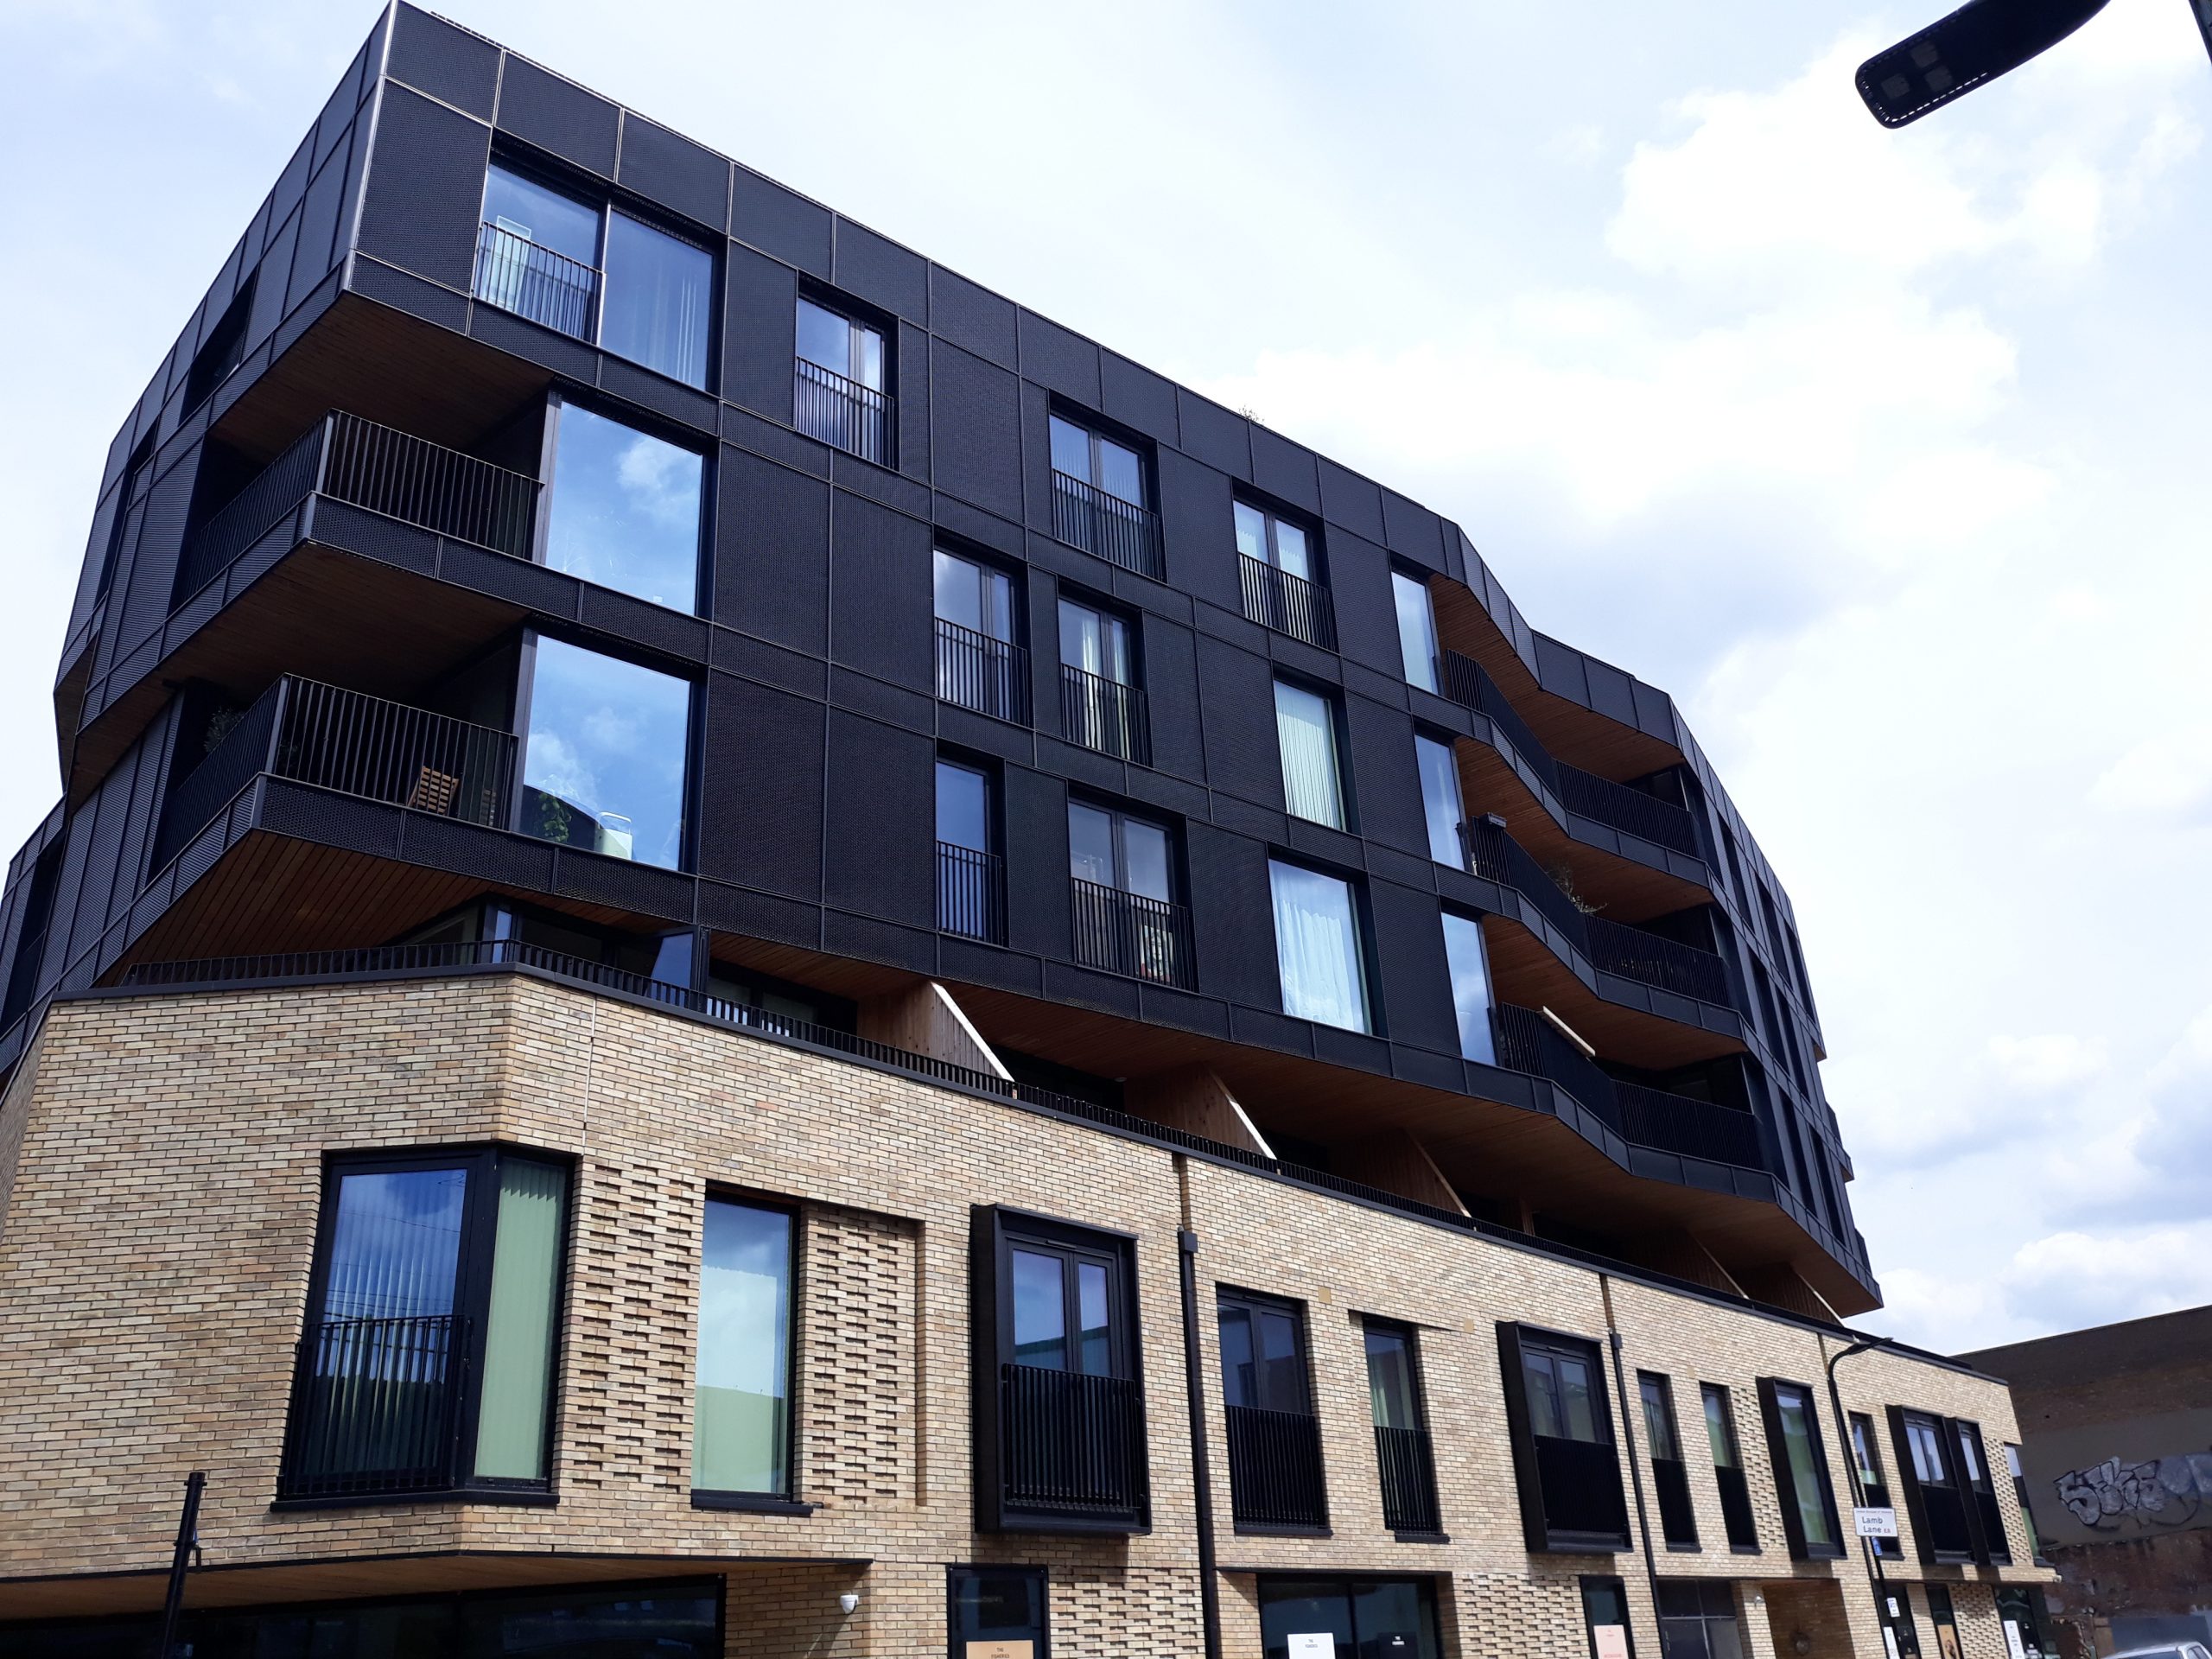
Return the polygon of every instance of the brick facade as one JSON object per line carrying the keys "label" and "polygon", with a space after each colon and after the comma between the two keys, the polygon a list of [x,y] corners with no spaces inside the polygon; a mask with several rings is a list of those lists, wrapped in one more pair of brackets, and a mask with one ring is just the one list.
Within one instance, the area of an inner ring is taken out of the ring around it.
{"label": "brick facade", "polygon": [[[1817,1386],[1841,1336],[1316,1192],[1029,1111],[520,976],[455,980],[91,1000],[58,1004],[0,1108],[0,1465],[11,1500],[0,1521],[0,1617],[146,1604],[158,1581],[120,1577],[165,1566],[181,1473],[209,1471],[201,1539],[226,1598],[278,1599],[283,1573],[345,1559],[358,1594],[429,1585],[429,1557],[458,1551],[481,1583],[539,1569],[548,1551],[633,1560],[632,1577],[672,1576],[702,1566],[728,1578],[730,1655],[942,1655],[946,1565],[982,1560],[1047,1567],[1056,1653],[1147,1656],[1201,1652],[1176,1230],[1194,1230],[1225,1653],[1256,1656],[1261,1573],[1392,1573],[1433,1579],[1447,1656],[1583,1653],[1580,1574],[1624,1578],[1639,1655],[1660,1655],[1642,1555],[1531,1558],[1522,1543],[1494,1330],[1506,1319],[1621,1342],[1624,1368],[1672,1376],[1703,1549],[1658,1556],[1663,1575],[1742,1580],[1748,1651],[1783,1656],[1801,1627],[1819,1655],[1882,1652],[1861,1561],[1790,1563],[1757,1408],[1756,1378],[1774,1375]],[[302,1320],[326,1152],[488,1141],[545,1149],[577,1159],[556,1403],[556,1505],[428,1503],[272,1511],[293,1350]],[[969,1206],[999,1203],[1135,1235],[1152,1491],[1151,1531],[1128,1539],[976,1535],[969,1484]],[[728,1513],[690,1507],[689,1440],[702,1205],[710,1187],[775,1196],[800,1208],[797,1490],[812,1515]],[[1328,1480],[1330,1536],[1243,1536],[1233,1531],[1211,1300],[1220,1285],[1256,1289],[1305,1304]],[[1382,1525],[1359,1327],[1363,1315],[1417,1327],[1447,1543],[1399,1541]],[[1842,1364],[1846,1405],[1877,1414],[1891,1402],[1977,1419],[1992,1446],[2018,1437],[2001,1385],[1884,1350]],[[1695,1404],[1701,1380],[1732,1389],[1763,1553],[1728,1552]],[[1986,1580],[2048,1577],[2025,1567],[1929,1570],[1952,1581],[1969,1659],[2001,1655]],[[1823,1427],[1840,1503],[1849,1486],[1823,1400]]]}

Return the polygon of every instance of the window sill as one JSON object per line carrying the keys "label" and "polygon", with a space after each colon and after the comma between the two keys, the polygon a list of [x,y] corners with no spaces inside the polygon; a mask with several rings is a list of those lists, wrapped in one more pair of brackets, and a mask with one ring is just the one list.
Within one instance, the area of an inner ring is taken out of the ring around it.
{"label": "window sill", "polygon": [[696,1510],[752,1513],[802,1517],[812,1515],[818,1506],[815,1503],[769,1494],[694,1490],[690,1495],[691,1506]]}
{"label": "window sill", "polygon": [[1332,1529],[1327,1524],[1272,1523],[1236,1522],[1234,1525],[1234,1533],[1239,1535],[1326,1538],[1333,1536]]}
{"label": "window sill", "polygon": [[1665,1548],[1670,1554],[1688,1554],[1702,1553],[1702,1545],[1698,1542],[1683,1542],[1673,1541],[1666,1541]]}
{"label": "window sill", "polygon": [[1441,1531],[1410,1530],[1395,1530],[1392,1535],[1395,1541],[1404,1543],[1426,1544],[1449,1544],[1451,1541],[1450,1534]]}
{"label": "window sill", "polygon": [[1731,1544],[1730,1548],[1732,1554],[1741,1555],[1755,1555],[1763,1554],[1763,1547],[1755,1544]]}
{"label": "window sill", "polygon": [[316,1497],[273,1499],[268,1507],[270,1512],[290,1512],[416,1504],[474,1503],[530,1507],[553,1507],[558,1503],[557,1494],[550,1491],[467,1487],[395,1492],[369,1492]]}

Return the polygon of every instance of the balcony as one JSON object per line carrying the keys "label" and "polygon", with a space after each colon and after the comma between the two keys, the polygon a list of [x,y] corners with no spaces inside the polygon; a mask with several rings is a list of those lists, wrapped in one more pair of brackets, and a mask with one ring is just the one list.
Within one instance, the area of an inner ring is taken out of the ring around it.
{"label": "balcony", "polygon": [[1767,1167],[1757,1121],[1749,1111],[1618,1081],[1604,1071],[1537,1011],[1501,1004],[1492,1010],[1492,1029],[1498,1066],[1551,1080],[1630,1144],[1751,1170]]}
{"label": "balcony", "polygon": [[1239,558],[1244,615],[1248,620],[1323,649],[1335,650],[1336,637],[1326,590],[1313,582],[1242,553]]}
{"label": "balcony", "polygon": [[1319,1531],[1328,1525],[1319,1420],[1309,1414],[1230,1405],[1225,1408],[1234,1524],[1241,1530]]}
{"label": "balcony", "polygon": [[1427,1430],[1376,1426],[1374,1430],[1385,1525],[1395,1533],[1436,1535],[1441,1532],[1431,1435]]}
{"label": "balcony", "polygon": [[256,776],[264,772],[343,793],[496,828],[506,823],[518,742],[512,734],[289,675],[277,682],[238,718],[220,742],[175,786],[164,807],[151,868],[159,869]]}
{"label": "balcony", "polygon": [[1446,650],[1442,656],[1444,696],[1488,719],[1566,810],[1692,858],[1700,858],[1692,816],[1686,809],[1554,760],[1484,669],[1461,653]]}
{"label": "balcony", "polygon": [[940,618],[936,620],[937,695],[940,700],[1003,721],[1026,725],[1029,718],[1028,653],[1025,648]]}
{"label": "balcony", "polygon": [[1145,693],[1139,688],[1063,664],[1061,673],[1062,736],[1069,742],[1142,766],[1151,764]]}
{"label": "balcony", "polygon": [[890,396],[803,359],[795,359],[794,393],[794,424],[800,432],[878,466],[892,466],[891,434],[893,402]]}
{"label": "balcony", "polygon": [[587,341],[594,339],[602,274],[597,268],[561,254],[488,221],[480,225],[474,290],[478,299],[557,332]]}
{"label": "balcony", "polygon": [[200,527],[183,552],[173,594],[177,605],[200,590],[313,493],[525,560],[532,556],[539,483],[525,475],[340,411],[331,411]]}
{"label": "balcony", "polygon": [[1629,1544],[1627,1516],[1617,1448],[1611,1444],[1533,1434],[1536,1472],[1549,1546],[1554,1549],[1576,1546],[1604,1551],[1625,1550]]}
{"label": "balcony", "polygon": [[1071,879],[1073,954],[1077,961],[1104,971],[1188,990],[1195,989],[1193,930],[1187,907],[1079,879]]}
{"label": "balcony", "polygon": [[938,842],[938,925],[941,931],[992,944],[1005,943],[1004,861],[999,855],[951,843]]}
{"label": "balcony", "polygon": [[308,1499],[445,1491],[458,1484],[458,1448],[467,1368],[467,1321],[457,1315],[334,1320],[311,1325],[299,1345],[279,1485],[281,1499]]}
{"label": "balcony", "polygon": [[1057,539],[1155,581],[1166,580],[1158,515],[1065,474],[1055,471],[1053,474],[1053,533]]}
{"label": "balcony", "polygon": [[1650,1460],[1654,1487],[1660,1516],[1662,1537],[1670,1548],[1696,1548],[1698,1535],[1687,1469],[1681,1460],[1654,1456]]}
{"label": "balcony", "polygon": [[1109,1527],[1141,1526],[1148,1517],[1148,1489],[1144,1413],[1141,1389],[1136,1381],[1007,1363],[1000,1370],[1001,1477],[1006,1509],[1031,1516],[1052,1516]]}

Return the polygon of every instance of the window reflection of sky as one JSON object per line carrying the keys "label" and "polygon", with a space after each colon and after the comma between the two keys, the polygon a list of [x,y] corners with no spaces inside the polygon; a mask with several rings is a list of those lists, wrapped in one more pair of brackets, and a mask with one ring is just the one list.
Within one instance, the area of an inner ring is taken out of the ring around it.
{"label": "window reflection of sky", "polygon": [[572,404],[561,409],[547,547],[548,565],[593,582],[679,610],[696,609],[702,457]]}
{"label": "window reflection of sky", "polygon": [[546,840],[672,868],[680,865],[690,691],[679,678],[543,637],[537,643],[524,772],[524,830]]}

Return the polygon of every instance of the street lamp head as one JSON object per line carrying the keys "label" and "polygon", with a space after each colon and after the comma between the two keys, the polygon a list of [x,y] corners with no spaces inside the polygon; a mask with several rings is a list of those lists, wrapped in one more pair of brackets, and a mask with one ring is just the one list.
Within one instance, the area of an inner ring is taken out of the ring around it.
{"label": "street lamp head", "polygon": [[1932,25],[1867,60],[1857,71],[1857,87],[1872,115],[1886,127],[1901,127],[2029,60],[2077,29],[2105,7],[2108,0],[1972,0]]}

